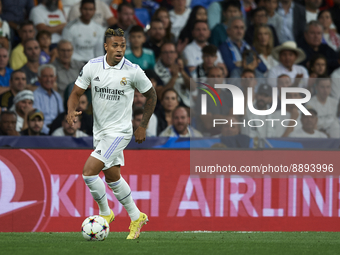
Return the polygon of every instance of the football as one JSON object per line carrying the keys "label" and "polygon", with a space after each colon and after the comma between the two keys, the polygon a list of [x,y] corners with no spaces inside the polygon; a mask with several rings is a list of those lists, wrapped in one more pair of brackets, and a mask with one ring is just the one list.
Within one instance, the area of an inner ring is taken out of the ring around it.
{"label": "football", "polygon": [[90,241],[103,241],[108,236],[109,232],[109,225],[107,221],[103,218],[97,215],[93,215],[95,216],[90,216],[83,221],[81,229],[83,237],[87,240]]}

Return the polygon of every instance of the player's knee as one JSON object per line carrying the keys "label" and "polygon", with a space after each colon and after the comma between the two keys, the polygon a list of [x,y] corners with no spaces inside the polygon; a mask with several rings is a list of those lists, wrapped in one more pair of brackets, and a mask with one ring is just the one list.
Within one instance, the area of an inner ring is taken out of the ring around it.
{"label": "player's knee", "polygon": [[96,175],[92,172],[94,171],[92,171],[88,168],[84,167],[83,170],[83,175],[85,176],[89,176]]}

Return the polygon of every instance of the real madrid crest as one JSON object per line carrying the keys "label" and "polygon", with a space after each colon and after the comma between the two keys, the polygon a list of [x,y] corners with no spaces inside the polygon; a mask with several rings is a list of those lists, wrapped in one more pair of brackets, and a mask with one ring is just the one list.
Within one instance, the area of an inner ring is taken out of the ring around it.
{"label": "real madrid crest", "polygon": [[120,82],[120,85],[124,86],[127,85],[127,81],[125,77],[124,76]]}

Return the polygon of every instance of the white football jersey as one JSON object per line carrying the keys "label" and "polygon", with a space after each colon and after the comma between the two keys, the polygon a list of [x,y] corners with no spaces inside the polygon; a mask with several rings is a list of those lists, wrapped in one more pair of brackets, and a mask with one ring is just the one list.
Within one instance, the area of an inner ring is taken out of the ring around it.
{"label": "white football jersey", "polygon": [[143,71],[138,65],[132,63],[123,57],[121,61],[116,66],[109,66],[106,60],[106,55],[97,58],[91,59],[82,69],[75,83],[79,88],[86,89],[91,84],[93,112],[94,125],[93,129],[94,139],[99,140],[106,136],[131,135],[131,137],[133,132],[131,119],[134,94],[136,88],[140,93],[144,93],[151,89],[152,84]]}

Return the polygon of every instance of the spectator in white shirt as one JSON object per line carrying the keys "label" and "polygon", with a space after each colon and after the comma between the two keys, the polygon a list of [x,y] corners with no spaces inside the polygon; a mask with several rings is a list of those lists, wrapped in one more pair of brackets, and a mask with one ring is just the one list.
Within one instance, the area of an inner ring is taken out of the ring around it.
{"label": "spectator in white shirt", "polygon": [[180,106],[173,110],[172,115],[172,125],[169,126],[158,136],[163,137],[202,137],[202,134],[197,130],[190,126],[190,122],[189,109],[181,106]]}
{"label": "spectator in white shirt", "polygon": [[186,8],[186,0],[173,0],[172,3],[174,7],[174,9],[169,12],[170,18],[170,20],[172,24],[171,31],[174,35],[176,40],[176,42],[178,38],[181,31],[187,22],[188,19],[190,14],[191,10],[190,8]]}
{"label": "spectator in white shirt", "polygon": [[[332,97],[339,101],[340,97],[340,67],[339,67],[332,72],[331,77],[332,81],[331,94]],[[340,53],[338,53],[338,61],[340,64]]]}
{"label": "spectator in white shirt", "polygon": [[325,133],[321,132],[316,129],[318,121],[317,112],[312,108],[307,108],[308,110],[312,115],[306,115],[302,114],[301,117],[302,128],[294,130],[293,132],[289,134],[289,137],[302,138],[327,138],[327,136]]}
{"label": "spectator in white shirt", "polygon": [[69,125],[66,119],[67,114],[65,112],[64,118],[62,122],[62,127],[59,128],[55,130],[52,134],[52,136],[70,136],[76,138],[85,137],[89,136],[87,134],[79,130],[81,126],[81,121],[79,120],[79,116],[76,116],[76,118],[73,126]]}
{"label": "spectator in white shirt", "polygon": [[[110,8],[106,3],[101,0],[94,0],[94,1],[96,8],[93,20],[94,21],[99,24],[105,27],[114,25],[117,21],[110,9]],[[81,13],[80,9],[81,3],[79,2],[72,6],[67,17],[68,17],[68,22],[70,22],[80,17]]]}
{"label": "spectator in white shirt", "polygon": [[318,130],[323,131],[331,138],[340,138],[340,125],[338,120],[336,116],[337,113],[338,101],[329,96],[331,92],[331,78],[319,78],[316,82],[316,92],[317,92],[316,96],[313,96],[311,100],[307,104],[307,105],[317,110],[319,119],[317,127]]}
{"label": "spectator in white shirt", "polygon": [[79,61],[86,62],[93,58],[97,57],[104,54],[103,43],[104,45],[104,28],[100,25],[92,20],[95,13],[95,5],[94,0],[82,0],[80,7],[81,16],[75,20],[69,23],[64,29],[62,35],[63,39],[67,40],[71,42],[74,48],[72,59]]}
{"label": "spectator in white shirt", "polygon": [[322,2],[322,0],[305,0],[306,18],[306,23],[308,23],[313,20],[317,20],[318,13],[319,11],[319,7],[321,6]]}
{"label": "spectator in white shirt", "polygon": [[[192,34],[194,39],[191,43],[186,46],[183,52],[184,59],[185,59],[187,63],[186,65],[190,71],[188,72],[192,72],[195,68],[203,62],[202,55],[202,48],[207,45],[208,45],[208,39],[210,36],[210,31],[208,25],[206,21],[199,21],[199,20],[194,23]],[[219,51],[217,51],[217,59],[214,64],[221,63],[223,67],[224,66],[222,58]]]}
{"label": "spectator in white shirt", "polygon": [[33,22],[36,27],[37,31],[46,30],[52,34],[52,44],[58,43],[61,38],[61,34],[63,29],[66,25],[66,20],[62,11],[58,9],[58,0],[47,0],[33,8],[30,13],[29,19]]}
{"label": "spectator in white shirt", "polygon": [[334,27],[332,28],[333,21],[332,18],[331,14],[329,10],[322,10],[318,15],[318,16],[317,20],[322,24],[323,28],[323,40],[326,41],[327,45],[333,49],[334,51],[338,51],[340,47],[340,35],[339,35]]}
{"label": "spectator in white shirt", "polygon": [[273,49],[272,54],[273,58],[281,63],[277,66],[273,67],[268,74],[268,83],[274,87],[278,86],[277,85],[277,78],[283,74],[287,74],[291,79],[294,86],[303,87],[307,87],[308,80],[309,76],[306,68],[302,66],[297,64],[304,60],[306,56],[302,49],[298,48],[295,42],[291,41],[288,41]]}

